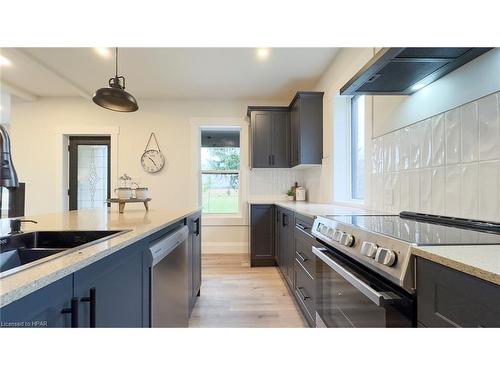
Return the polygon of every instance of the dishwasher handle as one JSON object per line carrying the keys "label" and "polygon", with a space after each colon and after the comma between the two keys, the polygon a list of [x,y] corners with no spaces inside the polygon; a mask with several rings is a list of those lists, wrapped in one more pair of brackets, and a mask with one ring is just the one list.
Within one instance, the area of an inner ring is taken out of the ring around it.
{"label": "dishwasher handle", "polygon": [[183,226],[183,227],[170,234],[159,239],[151,244],[149,248],[152,258],[152,267],[158,263],[167,256],[182,243],[188,239],[189,233],[187,226]]}

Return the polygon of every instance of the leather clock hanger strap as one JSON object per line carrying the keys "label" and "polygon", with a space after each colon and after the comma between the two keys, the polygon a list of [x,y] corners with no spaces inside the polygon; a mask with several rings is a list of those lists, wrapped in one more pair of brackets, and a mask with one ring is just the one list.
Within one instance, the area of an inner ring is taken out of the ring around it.
{"label": "leather clock hanger strap", "polygon": [[149,146],[152,138],[153,138],[156,144],[158,151],[161,151],[156,136],[154,132],[152,132],[147,143],[144,151],[145,151],[149,150]]}

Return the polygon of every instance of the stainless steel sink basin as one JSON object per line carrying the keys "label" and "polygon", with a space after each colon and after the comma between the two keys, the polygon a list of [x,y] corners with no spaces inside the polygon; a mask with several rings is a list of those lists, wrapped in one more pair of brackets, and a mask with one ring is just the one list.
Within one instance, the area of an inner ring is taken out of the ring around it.
{"label": "stainless steel sink basin", "polygon": [[112,230],[108,231],[38,231],[18,234],[2,237],[0,239],[0,276],[5,276],[19,271],[26,268],[96,243],[104,241],[123,233],[127,232],[127,230]]}

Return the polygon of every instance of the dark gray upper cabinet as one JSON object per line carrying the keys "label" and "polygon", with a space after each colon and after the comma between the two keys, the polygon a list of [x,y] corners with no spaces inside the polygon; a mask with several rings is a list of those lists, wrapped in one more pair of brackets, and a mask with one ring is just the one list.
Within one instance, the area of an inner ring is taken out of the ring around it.
{"label": "dark gray upper cabinet", "polygon": [[274,205],[270,204],[257,204],[255,205],[251,205],[250,222],[251,220],[250,236],[251,250],[251,266],[271,266],[275,265],[274,238],[274,221],[275,217],[274,212]]}
{"label": "dark gray upper cabinet", "polygon": [[251,120],[251,166],[254,168],[285,168],[289,167],[289,151],[288,140],[290,132],[289,129],[289,113],[284,109],[260,107],[259,110],[252,110],[250,116]]}
{"label": "dark gray upper cabinet", "polygon": [[302,165],[320,165],[323,157],[323,92],[308,92],[302,91],[297,93],[288,107],[272,107],[256,106],[248,107],[247,113],[250,118],[251,136],[251,168],[287,168]]}
{"label": "dark gray upper cabinet", "polygon": [[71,327],[71,302],[73,295],[73,276],[69,275],[34,292],[4,307],[0,311],[0,319],[1,327]]}
{"label": "dark gray upper cabinet", "polygon": [[146,246],[143,241],[139,241],[118,252],[111,255],[74,273],[74,296],[79,299],[79,327],[143,327],[143,293],[147,292],[147,288],[143,288],[143,250]]}
{"label": "dark gray upper cabinet", "polygon": [[500,286],[427,260],[417,257],[417,318],[419,326],[432,327],[500,327]]}
{"label": "dark gray upper cabinet", "polygon": [[300,165],[321,165],[323,156],[323,92],[298,92],[290,104],[291,118],[291,166],[294,167]]}

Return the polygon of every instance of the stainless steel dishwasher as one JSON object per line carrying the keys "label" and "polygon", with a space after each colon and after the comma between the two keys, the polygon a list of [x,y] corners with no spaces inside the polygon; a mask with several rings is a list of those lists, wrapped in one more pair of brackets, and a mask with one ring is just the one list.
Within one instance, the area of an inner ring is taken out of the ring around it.
{"label": "stainless steel dishwasher", "polygon": [[151,287],[151,327],[188,327],[188,321],[188,229],[186,225],[181,228],[159,239],[151,244],[149,248],[152,256],[151,277],[150,283]]}

